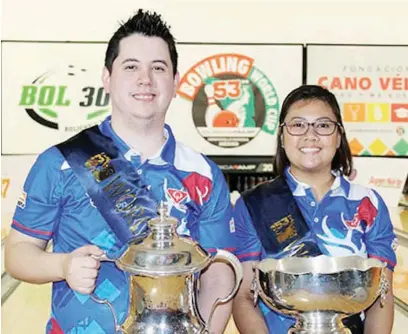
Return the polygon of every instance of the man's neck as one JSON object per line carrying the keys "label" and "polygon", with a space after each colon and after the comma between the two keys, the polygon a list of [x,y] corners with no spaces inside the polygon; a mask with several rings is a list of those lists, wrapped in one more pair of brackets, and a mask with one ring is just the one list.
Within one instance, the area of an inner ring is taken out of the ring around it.
{"label": "man's neck", "polygon": [[165,142],[164,131],[164,122],[159,122],[151,120],[125,121],[119,118],[112,117],[111,125],[116,134],[132,149],[137,152],[140,153],[142,161],[144,161],[158,152]]}

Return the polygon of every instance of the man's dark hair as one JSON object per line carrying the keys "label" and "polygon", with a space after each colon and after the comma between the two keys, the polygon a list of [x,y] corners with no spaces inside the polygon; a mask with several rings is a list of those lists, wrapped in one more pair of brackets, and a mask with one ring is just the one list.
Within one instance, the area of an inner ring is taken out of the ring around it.
{"label": "man's dark hair", "polygon": [[121,40],[133,34],[139,34],[150,37],[160,37],[167,43],[173,68],[173,74],[177,74],[177,68],[178,56],[175,44],[175,40],[170,31],[170,26],[163,21],[160,15],[154,12],[145,11],[139,8],[138,12],[127,21],[121,23],[121,25],[111,38],[108,44],[105,57],[105,66],[108,70],[111,73],[114,60],[116,59],[119,53],[119,45]]}
{"label": "man's dark hair", "polygon": [[273,163],[274,171],[277,175],[284,176],[284,170],[290,163],[287,157],[284,149],[282,145],[283,123],[290,109],[296,102],[303,101],[307,102],[312,101],[321,101],[331,108],[338,124],[340,124],[338,130],[341,136],[341,141],[340,146],[337,150],[331,165],[332,170],[341,171],[344,175],[349,176],[353,168],[352,157],[342,120],[340,108],[335,96],[329,90],[317,85],[303,85],[290,92],[283,102],[279,120],[279,129],[277,135],[277,148]]}

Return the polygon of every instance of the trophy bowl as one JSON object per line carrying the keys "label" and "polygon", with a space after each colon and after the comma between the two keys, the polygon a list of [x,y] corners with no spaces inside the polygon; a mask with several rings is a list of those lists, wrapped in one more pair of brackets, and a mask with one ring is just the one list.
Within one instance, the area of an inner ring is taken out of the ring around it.
{"label": "trophy bowl", "polygon": [[265,259],[259,262],[255,269],[255,277],[253,286],[255,303],[259,295],[268,307],[277,312],[294,317],[297,323],[287,333],[340,334],[352,333],[349,329],[343,325],[342,319],[361,312],[373,304],[379,295],[384,298],[387,291],[388,284],[384,273],[385,263],[373,258],[364,258],[359,256],[335,257],[321,256],[307,258],[291,257],[280,259]]}

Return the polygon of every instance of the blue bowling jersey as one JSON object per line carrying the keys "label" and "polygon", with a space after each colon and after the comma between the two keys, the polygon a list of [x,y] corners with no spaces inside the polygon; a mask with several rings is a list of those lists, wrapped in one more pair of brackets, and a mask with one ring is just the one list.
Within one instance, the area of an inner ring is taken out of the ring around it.
{"label": "blue bowling jersey", "polygon": [[[386,263],[389,269],[393,270],[396,264],[396,257],[395,250],[397,242],[388,210],[382,198],[376,191],[360,185],[351,183],[342,176],[333,172],[336,176],[331,188],[321,201],[317,202],[309,185],[297,181],[288,167],[285,171],[285,178],[299,208],[309,228],[315,235],[318,246],[323,254],[330,256],[340,256],[357,255],[376,258]],[[241,262],[250,261],[259,261],[268,257],[274,257],[274,254],[268,254],[262,246],[244,201],[241,196],[237,201],[234,208],[234,214],[237,242],[236,254]],[[289,329],[295,322],[292,318],[277,313],[267,307],[260,299],[258,304],[263,314],[270,333],[282,334],[287,333]],[[271,203],[271,210],[273,210],[273,203]]]}
{"label": "blue bowling jersey", "polygon": [[[178,233],[196,239],[204,249],[212,253],[219,248],[233,251],[236,244],[228,189],[223,174],[216,164],[203,155],[176,141],[169,126],[165,126],[164,133],[166,141],[160,152],[142,163],[139,154],[128,147],[114,132],[109,117],[99,127],[103,135],[111,138],[117,147],[132,164],[158,203],[163,200],[167,202],[171,215],[179,220]],[[54,146],[39,155],[26,180],[23,193],[19,199],[11,227],[29,236],[53,242],[53,253],[68,253],[86,244],[94,244],[109,254],[113,252],[118,240],[91,200],[59,150]],[[108,306],[96,303],[89,296],[73,291],[65,281],[53,282],[52,293],[52,314],[47,326],[47,333],[114,333],[112,314]],[[129,277],[111,262],[102,262],[99,271],[94,294],[100,299],[106,299],[113,305],[119,324],[123,322],[128,314],[129,286]]]}

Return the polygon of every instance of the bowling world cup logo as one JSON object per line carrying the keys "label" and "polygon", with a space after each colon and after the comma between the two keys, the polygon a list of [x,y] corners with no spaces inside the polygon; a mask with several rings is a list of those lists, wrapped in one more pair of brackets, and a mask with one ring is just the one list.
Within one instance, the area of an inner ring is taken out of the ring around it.
{"label": "bowling world cup logo", "polygon": [[254,59],[242,54],[227,53],[229,54],[215,54],[200,61],[191,67],[181,78],[177,91],[178,95],[192,103],[192,115],[195,126],[200,135],[209,142],[220,147],[229,148],[237,147],[248,143],[262,131],[269,134],[274,135],[277,129],[279,116],[279,101],[275,87],[266,75],[254,65]]}
{"label": "bowling world cup logo", "polygon": [[36,78],[28,85],[23,85],[20,97],[19,106],[23,107],[27,114],[31,119],[45,127],[65,132],[76,132],[97,124],[110,113],[109,104],[109,96],[102,87],[95,86],[95,78],[98,78],[85,68],[80,68],[73,65],[68,65],[45,72]]}

